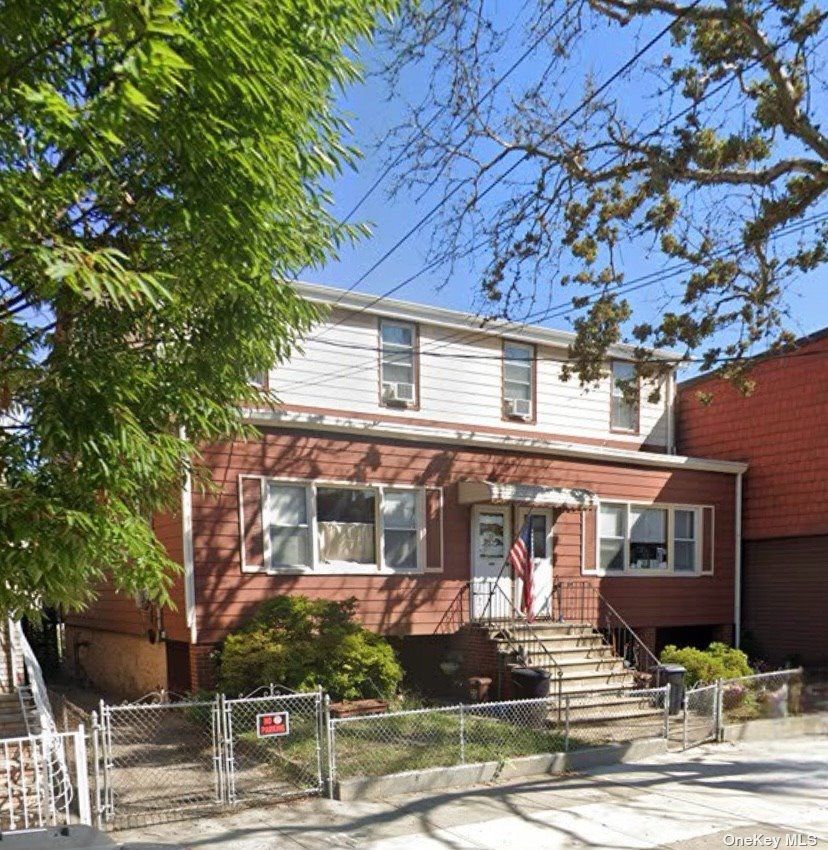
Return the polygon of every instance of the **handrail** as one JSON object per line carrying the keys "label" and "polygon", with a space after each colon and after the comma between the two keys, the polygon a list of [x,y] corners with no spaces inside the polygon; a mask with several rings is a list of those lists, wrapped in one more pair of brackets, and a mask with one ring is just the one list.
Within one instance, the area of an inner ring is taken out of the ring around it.
{"label": "handrail", "polygon": [[[570,614],[564,592],[574,589],[578,591],[577,605],[575,610],[580,612],[580,622],[591,621],[589,611],[598,610],[592,627],[601,632],[600,620],[602,615],[609,615],[606,627],[613,632],[617,627],[624,631],[625,638],[622,642],[622,651],[619,653],[614,640],[610,641],[602,634],[605,643],[624,658],[629,644],[633,645],[633,661],[637,669],[642,669],[638,653],[642,651],[648,662],[644,672],[650,672],[661,664],[657,658],[625,620],[592,583],[587,581],[568,580],[555,582],[552,592],[552,610],[553,618],[564,623]],[[585,604],[587,595],[591,596],[589,605]],[[557,613],[554,607],[557,599]]]}
{"label": "handrail", "polygon": [[497,581],[492,587],[484,614],[487,610],[491,611],[489,604],[497,591],[503,596],[511,610],[511,616],[506,622],[498,622],[489,617],[488,622],[482,615],[478,620],[486,623],[491,627],[497,626],[512,651],[524,666],[535,666],[530,664],[526,656],[524,647],[512,632],[521,628],[529,633],[524,638],[530,637],[534,644],[540,649],[546,660],[545,666],[551,667],[557,680],[556,690],[559,712],[562,701],[563,671],[552,653],[542,640],[533,631],[530,624],[524,620],[524,615],[516,607],[513,602]]}

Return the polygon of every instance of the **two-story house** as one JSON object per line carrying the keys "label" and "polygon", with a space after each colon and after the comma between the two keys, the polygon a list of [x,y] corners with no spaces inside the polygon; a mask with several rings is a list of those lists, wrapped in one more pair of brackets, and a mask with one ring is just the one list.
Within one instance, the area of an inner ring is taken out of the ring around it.
{"label": "two-story house", "polygon": [[816,667],[828,666],[828,631],[826,627],[826,601],[828,597],[828,512],[826,508],[828,450],[825,423],[828,412],[828,328],[799,339],[790,351],[756,357],[750,370],[753,392],[746,395],[714,373],[685,381],[680,388],[679,444],[688,451],[702,451],[708,456],[749,462],[749,471],[744,480],[742,601],[744,646],[772,664],[791,662]]}
{"label": "two-story house", "polygon": [[641,386],[637,402],[622,390],[632,375],[632,348],[620,345],[610,350],[605,379],[587,390],[561,376],[572,334],[541,327],[482,321],[473,315],[312,285],[299,286],[304,297],[329,307],[326,318],[306,336],[302,350],[266,377],[281,403],[276,409],[248,411],[260,438],[203,447],[220,493],[208,495],[186,488],[179,515],[158,518],[155,530],[184,571],[174,590],[178,611],[156,611],[104,591],[98,604],[67,622],[68,653],[89,678],[132,693],[164,684],[177,691],[211,685],[214,649],[266,599],[280,593],[359,601],[358,615],[368,627],[396,639],[405,659],[436,658],[453,632],[474,619],[519,617],[520,584],[503,565],[513,539],[530,514],[535,571],[534,612],[539,619],[562,616],[552,592],[564,582],[581,584],[579,617],[592,623],[609,604],[652,650],[669,641],[731,639],[735,620],[737,483],[745,464],[675,455],[675,375],[663,381],[657,401]]}

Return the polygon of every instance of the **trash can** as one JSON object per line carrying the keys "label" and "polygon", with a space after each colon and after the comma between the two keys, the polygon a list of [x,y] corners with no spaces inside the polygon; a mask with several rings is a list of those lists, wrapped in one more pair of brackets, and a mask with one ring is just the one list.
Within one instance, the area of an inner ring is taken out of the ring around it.
{"label": "trash can", "polygon": [[512,669],[511,675],[515,699],[523,699],[542,698],[549,695],[550,687],[550,672],[541,669],[529,667],[517,667]]}
{"label": "trash can", "polygon": [[675,715],[680,713],[683,704],[685,692],[685,675],[686,671],[683,666],[675,664],[666,664],[658,666],[657,675],[657,679],[659,687],[663,687],[668,684],[670,685],[669,700],[669,715]]}
{"label": "trash can", "polygon": [[0,834],[0,840],[3,850],[65,850],[111,850],[118,847],[115,841],[107,835],[90,826],[80,825],[70,825]]}

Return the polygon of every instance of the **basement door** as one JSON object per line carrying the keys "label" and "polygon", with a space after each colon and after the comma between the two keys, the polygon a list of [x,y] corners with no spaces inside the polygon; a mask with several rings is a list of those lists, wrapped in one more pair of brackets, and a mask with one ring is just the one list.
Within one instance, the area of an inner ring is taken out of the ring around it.
{"label": "basement door", "polygon": [[[546,508],[532,508],[531,512],[532,546],[534,557],[533,584],[533,609],[535,617],[551,617],[552,570],[552,533],[554,518],[554,510]],[[522,529],[526,516],[530,513],[530,508],[517,508],[515,525],[516,529]],[[515,579],[515,593],[518,601],[522,598],[522,581]]]}
{"label": "basement door", "polygon": [[471,589],[471,619],[511,619],[513,610],[513,585],[510,568],[504,565],[512,540],[511,508],[506,506],[476,505],[472,508],[471,536],[472,574]]}

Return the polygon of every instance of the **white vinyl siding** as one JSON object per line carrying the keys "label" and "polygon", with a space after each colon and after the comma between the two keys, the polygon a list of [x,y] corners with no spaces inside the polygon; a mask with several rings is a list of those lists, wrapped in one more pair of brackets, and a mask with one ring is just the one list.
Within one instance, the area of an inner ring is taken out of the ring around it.
{"label": "white vinyl siding", "polygon": [[697,506],[647,505],[604,501],[600,506],[597,527],[597,570],[600,574],[615,575],[625,574],[634,575],[664,574],[697,575],[707,571],[700,569],[702,550],[702,521],[705,516],[710,524],[709,534],[712,536],[713,508]]}
{"label": "white vinyl siding", "polygon": [[[483,427],[509,428],[524,436],[541,433],[575,438],[610,439],[635,447],[643,443],[663,447],[667,439],[665,392],[658,403],[648,402],[650,388],[644,383],[640,408],[640,434],[609,432],[610,375],[588,388],[582,388],[576,378],[564,383],[559,375],[566,358],[565,350],[536,345],[534,422],[503,421],[503,342],[498,336],[445,329],[421,323],[418,327],[418,409],[404,407],[393,408],[393,415],[416,421],[439,422],[476,429]],[[334,310],[318,330],[312,331],[292,360],[271,370],[270,388],[286,407],[297,406],[316,408],[341,414],[380,415],[389,411],[379,398],[377,317]]]}

